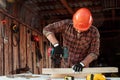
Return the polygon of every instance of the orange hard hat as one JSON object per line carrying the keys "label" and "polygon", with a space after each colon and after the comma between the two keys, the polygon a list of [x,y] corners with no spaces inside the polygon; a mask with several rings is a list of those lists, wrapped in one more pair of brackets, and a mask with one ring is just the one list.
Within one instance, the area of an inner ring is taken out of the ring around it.
{"label": "orange hard hat", "polygon": [[80,9],[76,11],[76,12],[73,16],[73,27],[78,30],[81,31],[85,31],[89,29],[93,21],[92,15],[89,9],[85,8],[80,8]]}

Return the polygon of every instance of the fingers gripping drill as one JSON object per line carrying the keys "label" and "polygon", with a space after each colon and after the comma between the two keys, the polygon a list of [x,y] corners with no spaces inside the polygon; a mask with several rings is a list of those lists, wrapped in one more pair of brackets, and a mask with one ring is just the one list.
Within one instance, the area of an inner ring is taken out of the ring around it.
{"label": "fingers gripping drill", "polygon": [[54,48],[51,49],[50,53],[53,64],[55,68],[59,68],[60,67],[62,58],[65,59],[63,60],[67,62],[69,54],[68,56],[68,48],[66,47],[62,47],[63,51],[63,53],[61,54],[56,54]]}

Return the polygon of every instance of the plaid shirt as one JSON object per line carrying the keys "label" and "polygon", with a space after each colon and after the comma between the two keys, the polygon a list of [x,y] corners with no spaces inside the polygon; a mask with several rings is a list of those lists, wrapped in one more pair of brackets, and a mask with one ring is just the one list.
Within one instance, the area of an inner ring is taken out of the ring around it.
{"label": "plaid shirt", "polygon": [[93,53],[97,55],[98,57],[99,53],[99,47],[100,39],[99,41],[100,36],[98,31],[96,27],[92,26],[91,25],[90,29],[84,32],[78,33],[73,26],[72,20],[67,19],[65,20],[60,21],[56,22],[55,22],[52,24],[47,25],[44,29],[44,35],[46,35],[46,36],[50,34],[51,33],[61,33],[63,37],[63,46],[66,46],[68,48],[69,52],[69,62],[73,64],[77,63],[83,60],[88,54]]}

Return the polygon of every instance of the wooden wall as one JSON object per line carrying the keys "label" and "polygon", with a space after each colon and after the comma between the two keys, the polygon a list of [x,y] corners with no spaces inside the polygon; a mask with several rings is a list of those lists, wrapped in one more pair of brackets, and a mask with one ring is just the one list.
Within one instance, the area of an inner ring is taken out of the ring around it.
{"label": "wooden wall", "polygon": [[[32,13],[28,10],[27,9],[26,12],[20,12],[25,10],[17,10],[16,8],[12,7],[11,9],[13,8],[13,12],[9,13],[8,13],[5,11],[0,9],[0,76],[3,75],[16,74],[23,73],[29,70],[31,73],[36,74],[40,74],[43,67],[50,67],[49,62],[49,57],[47,55],[47,46],[48,44],[46,40],[42,35],[41,32],[40,32],[33,28],[33,26],[39,26],[40,24],[44,25],[44,21],[41,22],[43,23],[36,23],[36,21],[33,21],[34,14]],[[42,56],[42,58],[37,64],[36,60],[37,58],[36,53],[35,42],[33,41],[31,41],[31,35],[37,35],[39,38],[39,45],[40,52]],[[11,24],[14,23],[15,23],[18,28],[19,28],[18,32],[14,33],[11,29]],[[40,31],[42,31],[41,29]],[[23,14],[20,14],[21,13]]]}

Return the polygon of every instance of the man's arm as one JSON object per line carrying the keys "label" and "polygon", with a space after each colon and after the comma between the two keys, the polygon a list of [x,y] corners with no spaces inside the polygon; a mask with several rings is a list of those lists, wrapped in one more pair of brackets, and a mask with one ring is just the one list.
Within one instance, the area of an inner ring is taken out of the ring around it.
{"label": "man's arm", "polygon": [[58,44],[59,43],[54,34],[55,33],[50,33],[50,34],[46,36],[48,40],[52,43],[52,45]]}
{"label": "man's arm", "polygon": [[99,51],[100,43],[100,35],[96,27],[95,30],[93,34],[94,34],[93,37],[90,47],[90,50],[88,51],[89,53],[90,54],[86,56],[86,57],[82,62],[85,66],[86,67],[90,66],[89,65],[92,61],[97,59],[99,55]]}
{"label": "man's arm", "polygon": [[97,59],[98,55],[94,54],[95,53],[91,53],[88,55],[87,56],[83,61],[80,61],[86,66],[84,67],[89,67],[89,65],[93,60]]}
{"label": "man's arm", "polygon": [[59,32],[63,33],[66,27],[65,28],[66,24],[72,23],[71,22],[71,20],[67,19],[66,20],[62,20],[57,22],[55,22],[44,27],[43,29],[43,33],[52,44],[53,45],[57,43],[58,43],[58,41],[55,36],[55,33],[61,33]]}

